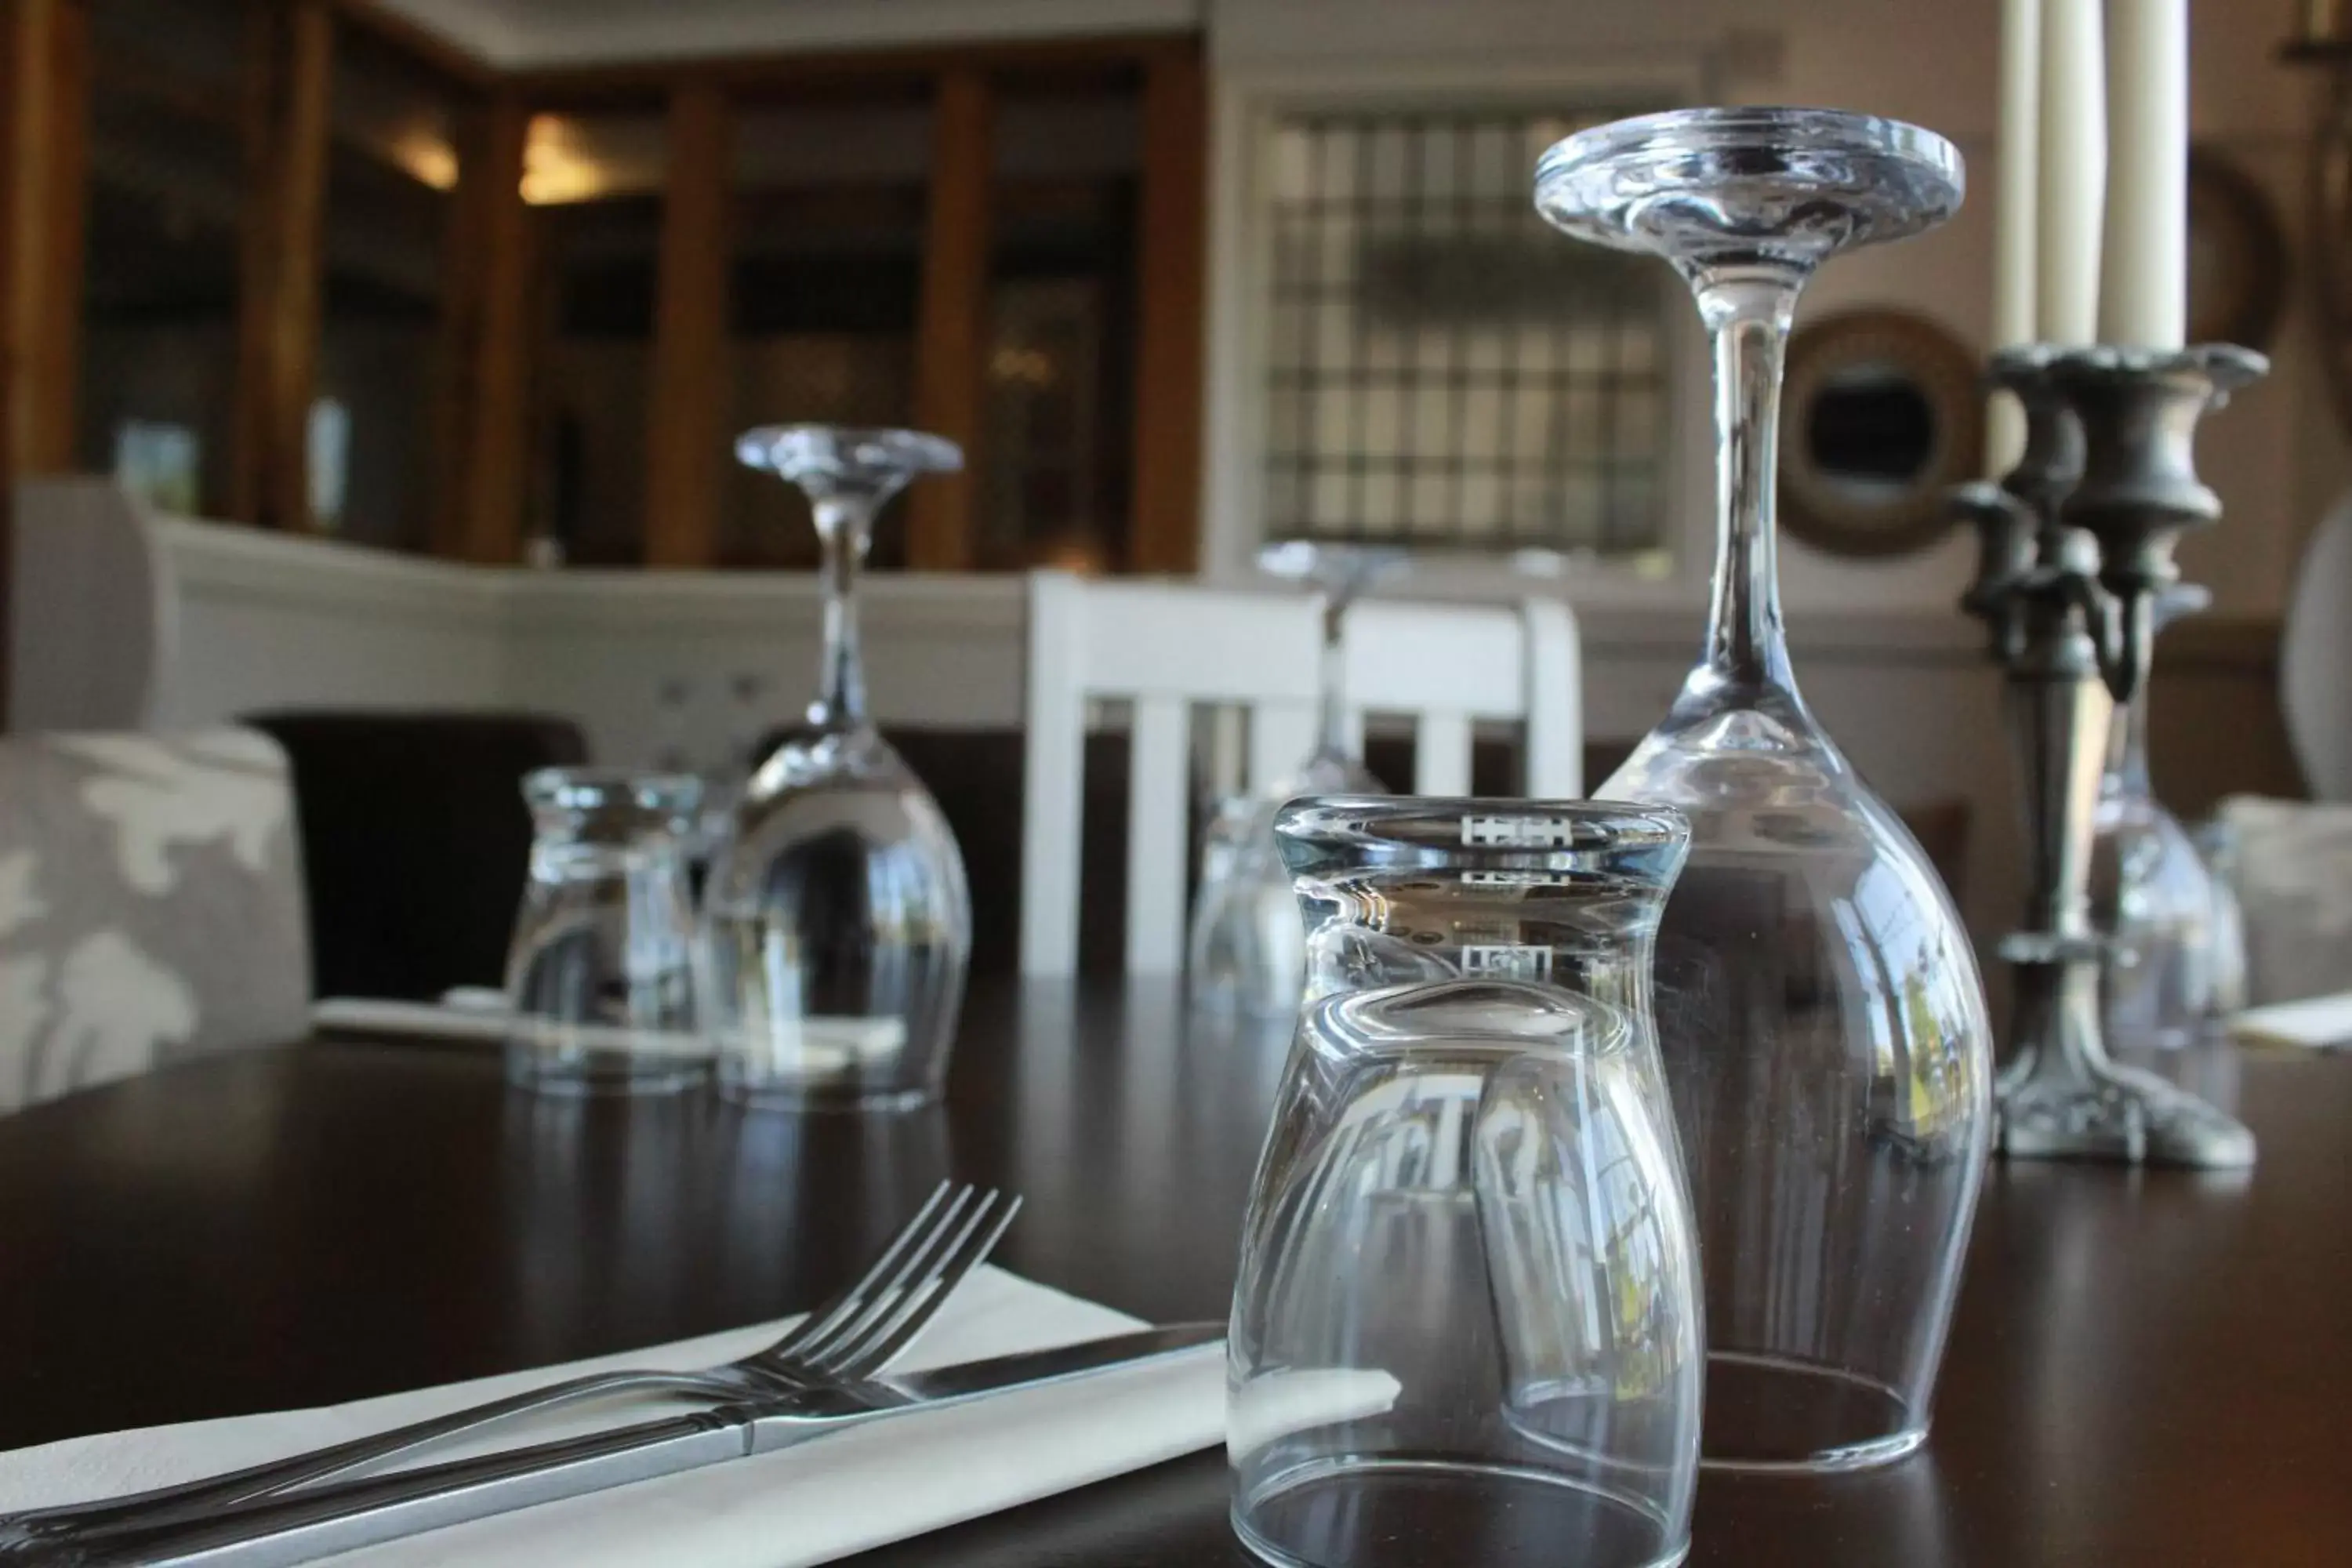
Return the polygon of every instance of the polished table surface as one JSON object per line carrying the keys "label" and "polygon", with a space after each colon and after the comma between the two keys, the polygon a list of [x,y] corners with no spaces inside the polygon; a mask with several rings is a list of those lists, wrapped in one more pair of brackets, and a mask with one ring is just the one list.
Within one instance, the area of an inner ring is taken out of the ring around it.
{"label": "polished table surface", "polygon": [[[1171,987],[1027,985],[974,996],[944,1110],[887,1120],[744,1113],[707,1095],[635,1103],[551,1101],[506,1090],[491,1054],[415,1044],[326,1040],[180,1067],[0,1119],[0,1448],[111,1428],[338,1401],[630,1348],[788,1313],[835,1285],[947,1173],[1011,1185],[1028,1204],[997,1260],[1029,1276],[1159,1321],[1223,1316],[1241,1211],[1285,1040],[1188,1024]],[[2263,1139],[2261,1167],[2240,1176],[2030,1163],[1996,1165],[1987,1184],[1928,1447],[1897,1467],[1837,1480],[1705,1480],[1692,1563],[1748,1565],[2352,1564],[2352,1058],[2216,1059],[2198,1068]],[[1226,1533],[1222,1456],[1208,1453],[860,1557],[866,1568],[1195,1568],[1247,1562]]]}

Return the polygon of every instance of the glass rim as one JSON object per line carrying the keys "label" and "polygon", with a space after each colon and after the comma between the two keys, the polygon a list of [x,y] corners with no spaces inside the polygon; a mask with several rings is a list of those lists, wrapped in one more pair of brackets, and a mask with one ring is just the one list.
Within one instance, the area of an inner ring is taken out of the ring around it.
{"label": "glass rim", "polygon": [[[1678,852],[1687,846],[1691,831],[1685,816],[1671,807],[1608,800],[1497,797],[1339,795],[1302,796],[1285,804],[1276,814],[1274,831],[1280,841],[1316,848],[1344,850],[1387,847],[1415,851],[1444,851],[1471,861],[1485,858],[1516,860],[1527,856],[1655,850]],[[1484,837],[1473,826],[1482,821],[1494,825]]]}
{"label": "glass rim", "polygon": [[1689,152],[1761,147],[1788,151],[1827,151],[1901,160],[1940,174],[1958,186],[1964,180],[1964,163],[1955,143],[1940,133],[1906,121],[1825,107],[1759,105],[1682,108],[1617,120],[1578,131],[1552,144],[1538,158],[1534,183],[1539,202],[1552,189],[1596,164],[1653,151]]}
{"label": "glass rim", "polygon": [[850,426],[803,422],[757,426],[745,430],[735,438],[734,452],[739,462],[754,468],[790,477],[782,455],[785,447],[822,442],[831,445],[840,456],[837,467],[866,469],[903,477],[959,471],[964,465],[963,450],[956,442],[935,434],[904,427]]}
{"label": "glass rim", "polygon": [[621,806],[667,818],[689,816],[698,807],[705,784],[699,777],[691,773],[593,766],[551,766],[533,770],[522,778],[521,788],[526,803],[533,808],[597,812]]}

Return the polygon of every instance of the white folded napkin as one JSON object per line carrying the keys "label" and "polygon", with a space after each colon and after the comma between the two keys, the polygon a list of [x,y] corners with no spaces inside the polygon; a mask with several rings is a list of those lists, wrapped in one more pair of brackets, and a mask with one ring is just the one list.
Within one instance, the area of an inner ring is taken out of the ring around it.
{"label": "white folded napkin", "polygon": [[[1118,1372],[1073,1388],[1043,1388],[873,1424],[809,1444],[367,1548],[333,1560],[351,1568],[436,1563],[626,1565],[671,1561],[709,1568],[801,1568],[946,1526],[1214,1446],[1223,1437],[1224,1353],[1213,1343],[1153,1367]],[[774,1340],[790,1319],[637,1352],[321,1408],[218,1419],[65,1440],[0,1456],[0,1512],[110,1496],[275,1459],[587,1372],[622,1367],[694,1368],[739,1357]],[[898,1364],[913,1370],[1087,1341],[1142,1327],[1131,1318],[1001,1271],[979,1269]],[[666,1413],[643,1402],[615,1402],[585,1416],[518,1423],[494,1439],[430,1450],[432,1460],[608,1428]]]}
{"label": "white folded napkin", "polygon": [[[501,1043],[519,1035],[515,1017],[502,1006],[495,1010],[471,1004],[424,1003],[393,999],[333,997],[313,1003],[310,1017],[315,1027],[352,1029],[371,1033]],[[710,1058],[713,1048],[708,1037],[693,1032],[665,1032],[605,1026],[557,1024],[530,1019],[521,1034],[538,1030],[548,1048],[585,1049],[692,1060]]]}
{"label": "white folded napkin", "polygon": [[[553,1049],[584,1049],[689,1059],[710,1058],[720,1043],[705,1034],[527,1021],[520,1031],[502,994],[476,988],[460,988],[445,994],[438,1003],[359,997],[329,997],[312,1004],[313,1026],[497,1044],[518,1038]],[[763,1039],[751,1058],[756,1076],[782,1075],[817,1078],[879,1066],[903,1052],[906,1036],[903,1018],[817,1016],[790,1021],[778,1037]]]}
{"label": "white folded napkin", "polygon": [[2322,1049],[2352,1045],[2352,991],[2245,1009],[2228,1019],[2228,1033],[2234,1042],[2248,1047],[2294,1049]]}

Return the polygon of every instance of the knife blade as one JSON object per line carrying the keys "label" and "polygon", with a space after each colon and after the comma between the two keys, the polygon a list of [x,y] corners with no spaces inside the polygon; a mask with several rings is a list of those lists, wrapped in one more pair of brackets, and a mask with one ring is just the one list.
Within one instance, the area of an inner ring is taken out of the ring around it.
{"label": "knife blade", "polygon": [[0,1562],[68,1566],[133,1563],[236,1568],[270,1568],[761,1453],[774,1452],[867,1423],[1212,1353],[1223,1342],[1223,1324],[1195,1323],[1161,1327],[1074,1344],[718,1407],[598,1434],[364,1479],[339,1481],[173,1523],[95,1531],[66,1541],[0,1541]]}
{"label": "knife blade", "polygon": [[[893,1373],[847,1387],[851,1395],[879,1406],[895,1407],[908,1404],[934,1406],[961,1402],[991,1394],[1042,1386],[1222,1342],[1225,1330],[1221,1323],[1196,1322],[1159,1327],[1043,1350],[982,1359],[928,1370]],[[790,1408],[800,1395],[785,1395],[766,1404]],[[774,1414],[789,1417],[792,1409],[780,1407]]]}

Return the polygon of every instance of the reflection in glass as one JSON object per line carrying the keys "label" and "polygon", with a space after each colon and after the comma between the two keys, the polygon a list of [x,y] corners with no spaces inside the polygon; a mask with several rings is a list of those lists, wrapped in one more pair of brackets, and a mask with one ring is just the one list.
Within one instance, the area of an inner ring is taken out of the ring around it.
{"label": "reflection in glass", "polygon": [[913,478],[959,468],[961,454],[951,442],[914,432],[794,426],[751,430],[737,443],[740,459],[798,486],[808,495],[824,552],[825,637],[819,691],[803,728],[785,739],[746,784],[704,889],[705,1009],[726,1092],[751,1100],[814,1106],[911,1106],[941,1093],[971,943],[971,911],[961,853],[934,799],[877,732],[867,712],[856,625],[856,581],[877,511]]}
{"label": "reflection in glass", "polygon": [[1990,1034],[1983,994],[1967,931],[1918,844],[1819,728],[1798,691],[1786,647],[1774,565],[1778,409],[1784,350],[1796,297],[1815,266],[1842,248],[1914,235],[1949,216],[1961,195],[1959,155],[1942,139],[1907,125],[1827,110],[1692,110],[1623,121],[1568,138],[1538,168],[1538,206],[1567,233],[1597,244],[1664,256],[1690,283],[1715,342],[1719,512],[1712,614],[1703,656],[1665,718],[1598,793],[1678,807],[1691,819],[1692,854],[1658,941],[1659,1027],[1699,1216],[1709,1351],[1705,1457],[1711,1466],[1826,1470],[1892,1460],[1921,1444],[1991,1128]]}
{"label": "reflection in glass", "polygon": [[1653,1028],[1649,962],[1659,912],[1687,839],[1675,814],[1578,803],[1318,797],[1286,806],[1277,828],[1314,948],[1310,1005],[1300,1020],[1247,1215],[1229,1343],[1228,1442],[1235,1531],[1267,1563],[1319,1567],[1646,1568],[1683,1559],[1696,1481],[1702,1363],[1696,1242]]}

